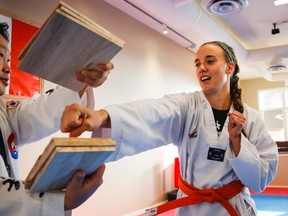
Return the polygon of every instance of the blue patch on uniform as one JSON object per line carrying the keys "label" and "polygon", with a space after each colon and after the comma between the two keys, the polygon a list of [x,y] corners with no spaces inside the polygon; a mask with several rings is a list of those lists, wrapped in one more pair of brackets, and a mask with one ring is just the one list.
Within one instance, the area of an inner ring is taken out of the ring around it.
{"label": "blue patch on uniform", "polygon": [[208,160],[212,160],[216,161],[223,162],[226,150],[215,148],[210,147],[208,153],[207,158]]}

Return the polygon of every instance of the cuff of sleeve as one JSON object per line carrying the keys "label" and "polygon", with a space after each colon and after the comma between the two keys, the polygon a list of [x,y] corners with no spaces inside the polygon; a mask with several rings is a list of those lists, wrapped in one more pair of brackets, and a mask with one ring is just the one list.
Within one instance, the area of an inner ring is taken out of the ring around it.
{"label": "cuff of sleeve", "polygon": [[43,206],[42,210],[43,216],[64,216],[64,203],[65,193],[63,192],[59,192],[55,193],[51,192],[46,192],[43,198],[44,200]]}
{"label": "cuff of sleeve", "polygon": [[121,158],[122,156],[119,155],[119,153],[122,141],[122,128],[121,119],[120,115],[116,114],[119,112],[115,112],[116,107],[112,106],[107,106],[109,107],[105,107],[105,109],[109,114],[111,122],[111,129],[102,128],[92,133],[92,137],[111,137],[116,143],[116,148],[112,155],[108,157],[108,159],[104,162],[109,162],[117,160]]}
{"label": "cuff of sleeve", "polygon": [[243,154],[243,152],[246,152],[242,149],[245,149],[245,147],[247,144],[248,143],[249,145],[249,142],[246,137],[242,134],[241,135],[241,144],[240,151],[238,155],[239,156],[235,156],[233,148],[232,149],[231,145],[228,145],[227,151],[226,154],[228,160],[233,160],[239,158],[241,158]]}
{"label": "cuff of sleeve", "polygon": [[122,123],[121,118],[116,109],[118,108],[111,106],[107,107],[105,109],[109,114],[111,122],[111,138],[117,142],[115,143],[121,143],[122,141]]}

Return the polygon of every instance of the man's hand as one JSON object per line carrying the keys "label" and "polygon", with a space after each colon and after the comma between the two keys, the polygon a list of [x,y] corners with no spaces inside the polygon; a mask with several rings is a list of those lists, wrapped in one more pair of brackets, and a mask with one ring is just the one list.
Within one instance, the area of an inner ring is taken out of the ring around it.
{"label": "man's hand", "polygon": [[78,72],[76,72],[76,77],[80,82],[84,82],[85,83],[89,86],[95,88],[103,84],[107,79],[110,72],[114,67],[114,66],[112,62],[108,62],[107,64],[98,64],[94,70],[92,69],[84,69]]}
{"label": "man's hand", "polygon": [[79,92],[79,96],[82,97],[83,93],[84,94],[88,87],[92,87],[94,88],[98,87],[104,83],[107,79],[110,72],[114,67],[113,63],[111,62],[106,63],[108,64],[98,64],[95,69],[84,69],[80,71],[76,72],[75,76],[78,81],[86,83],[86,86]]}
{"label": "man's hand", "polygon": [[103,175],[105,170],[105,166],[103,163],[95,172],[88,176],[85,176],[85,172],[83,170],[79,170],[75,172],[71,180],[67,183],[64,204],[64,209],[67,210],[71,210],[78,207],[86,201],[99,187],[103,182]]}

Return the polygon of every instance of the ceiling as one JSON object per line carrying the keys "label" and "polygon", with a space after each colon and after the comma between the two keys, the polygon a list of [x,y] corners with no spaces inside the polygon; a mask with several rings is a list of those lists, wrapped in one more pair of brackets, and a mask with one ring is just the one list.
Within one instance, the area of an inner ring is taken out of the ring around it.
{"label": "ceiling", "polygon": [[[211,40],[218,40],[225,41],[235,49],[239,62],[241,70],[241,79],[247,79],[263,77],[268,80],[275,81],[288,79],[288,4],[275,7],[274,0],[144,0],[104,0],[107,2],[149,26],[157,31],[162,32],[163,28],[161,24],[165,24],[168,28],[168,32],[167,36],[181,45],[195,52],[200,45],[205,42]],[[218,12],[223,14],[233,12],[236,8],[235,12],[240,8],[240,12],[233,14],[222,16],[217,15],[210,13],[206,8],[210,5],[211,10],[219,5]],[[273,23],[276,23],[276,28],[279,28],[280,33],[272,35],[271,31],[273,27]],[[248,5],[244,6],[247,1]],[[272,69],[268,70],[269,66]]]}
{"label": "ceiling", "polygon": [[[225,41],[235,49],[241,70],[240,77],[242,79],[260,78],[261,77],[271,81],[288,80],[288,4],[280,6],[274,6],[274,0],[97,0],[91,1],[82,0],[81,4],[104,1],[119,9],[155,30],[162,33],[163,28],[162,23],[168,27],[168,32],[165,36],[193,52],[203,43],[212,40],[218,40]],[[20,17],[24,21],[28,22],[32,20],[35,22],[43,23],[48,15],[54,8],[57,4],[58,0],[12,0],[6,1],[0,0],[0,13]],[[217,16],[209,12],[205,8],[209,6],[213,9],[220,5],[219,10],[221,13],[233,11],[234,8],[243,9],[239,12],[231,15],[223,16]],[[272,35],[271,31],[273,27],[273,23],[277,23],[275,28],[279,28],[280,33]],[[247,6],[241,7],[245,2],[249,2]],[[272,66],[272,70],[267,69]]]}

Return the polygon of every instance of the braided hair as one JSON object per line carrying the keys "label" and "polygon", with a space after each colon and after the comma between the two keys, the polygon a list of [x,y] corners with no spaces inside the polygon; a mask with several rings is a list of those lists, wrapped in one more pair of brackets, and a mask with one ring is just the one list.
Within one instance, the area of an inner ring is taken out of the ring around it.
{"label": "braided hair", "polygon": [[5,22],[1,23],[0,24],[0,34],[4,37],[8,44],[9,40],[9,35],[8,31],[9,25]]}
{"label": "braided hair", "polygon": [[[233,73],[231,77],[230,78],[230,95],[232,102],[233,108],[237,111],[243,114],[244,113],[244,109],[242,97],[242,90],[239,85],[239,78],[237,74],[241,71],[240,70],[236,56],[233,48],[224,42],[218,41],[212,41],[210,42],[204,43],[202,46],[209,44],[213,44],[217,45],[222,48],[223,52],[224,50],[224,55],[227,62],[232,62],[235,64],[235,68]],[[241,132],[247,137],[244,127]]]}

